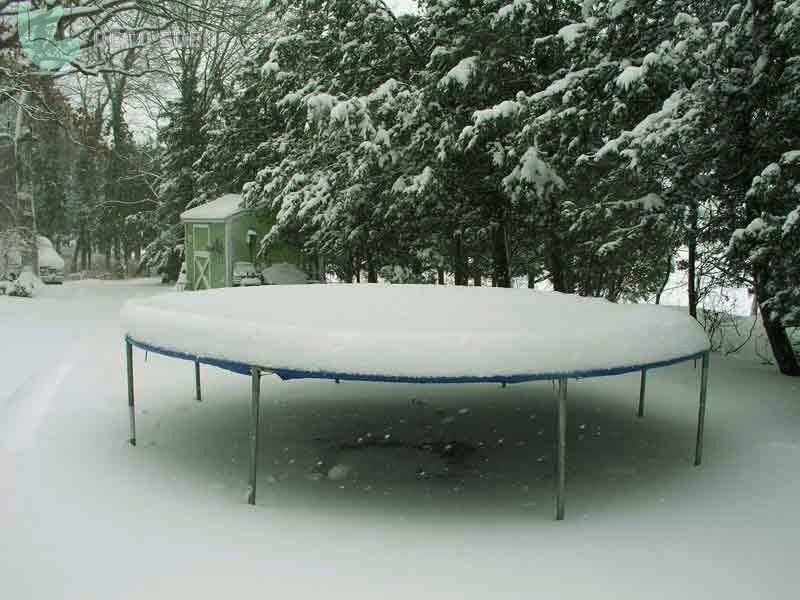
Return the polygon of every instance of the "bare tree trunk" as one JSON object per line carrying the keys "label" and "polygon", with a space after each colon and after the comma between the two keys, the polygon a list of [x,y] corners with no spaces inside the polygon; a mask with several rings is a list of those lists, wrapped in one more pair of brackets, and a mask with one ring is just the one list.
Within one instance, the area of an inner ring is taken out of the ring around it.
{"label": "bare tree trunk", "polygon": [[493,282],[493,287],[498,287],[511,288],[511,280],[509,266],[507,241],[506,236],[506,229],[504,219],[502,219],[492,233],[493,267],[493,272],[492,276]]}
{"label": "bare tree trunk", "polygon": [[84,271],[88,270],[90,265],[89,255],[90,249],[90,243],[88,239],[88,234],[84,234],[84,238],[81,247],[81,270]]}
{"label": "bare tree trunk", "polygon": [[468,285],[468,281],[467,258],[464,252],[462,236],[458,235],[456,239],[454,257],[454,277],[455,285],[460,286],[464,286]]}
{"label": "bare tree trunk", "polygon": [[353,283],[354,277],[354,269],[353,267],[354,263],[351,250],[347,250],[344,259],[344,269],[342,275],[342,280],[348,283]]}
{"label": "bare tree trunk", "polygon": [[79,233],[74,250],[74,253],[72,259],[72,272],[75,273],[78,271],[79,266],[79,262],[82,250],[82,233]]}
{"label": "bare tree trunk", "polygon": [[367,260],[367,279],[368,283],[378,283],[378,277],[376,268],[374,263],[374,259],[370,256]]}
{"label": "bare tree trunk", "polygon": [[437,271],[437,281],[439,285],[445,285],[445,272],[443,268],[438,268]]}
{"label": "bare tree trunk", "polygon": [[692,317],[697,319],[698,294],[697,285],[696,263],[697,259],[697,240],[698,210],[696,202],[692,200],[689,204],[689,211],[688,252],[688,292],[689,312]]}
{"label": "bare tree trunk", "polygon": [[800,367],[789,337],[779,319],[774,317],[771,310],[766,305],[770,297],[767,288],[769,277],[768,272],[763,271],[754,273],[754,294],[759,303],[759,307],[764,328],[771,346],[772,352],[781,373],[785,375],[800,376]]}
{"label": "bare tree trunk", "polygon": [[356,283],[361,283],[361,259],[356,256],[353,260],[353,271]]}
{"label": "bare tree trunk", "polygon": [[794,353],[793,347],[784,327],[777,320],[773,320],[769,309],[765,310],[761,306],[762,321],[776,361],[779,369],[782,374],[792,376],[800,376],[800,365]]}
{"label": "bare tree trunk", "polygon": [[661,303],[661,298],[668,284],[669,280],[672,270],[672,260],[671,256],[668,256],[667,261],[667,267],[666,272],[655,298],[655,304],[658,305]]}
{"label": "bare tree trunk", "polygon": [[[14,141],[14,146],[16,173],[16,189],[17,203],[24,215],[24,204],[28,202],[30,213],[30,226],[32,238],[31,251],[31,266],[35,275],[39,276],[38,239],[34,195],[32,181],[27,181],[22,171],[25,158],[20,148],[24,133],[25,108],[32,97],[29,91],[24,91],[19,94],[15,124]],[[27,143],[32,144],[33,140],[31,135]]]}
{"label": "bare tree trunk", "polygon": [[15,142],[12,136],[0,135],[0,228],[17,226],[19,219],[19,208],[17,196],[17,164]]}
{"label": "bare tree trunk", "polygon": [[123,267],[123,271],[125,278],[129,277],[131,252],[128,241],[125,241],[122,245]]}
{"label": "bare tree trunk", "polygon": [[567,290],[566,279],[564,269],[563,260],[560,254],[556,251],[551,254],[550,259],[550,278],[554,291],[565,293],[572,293],[573,290]]}

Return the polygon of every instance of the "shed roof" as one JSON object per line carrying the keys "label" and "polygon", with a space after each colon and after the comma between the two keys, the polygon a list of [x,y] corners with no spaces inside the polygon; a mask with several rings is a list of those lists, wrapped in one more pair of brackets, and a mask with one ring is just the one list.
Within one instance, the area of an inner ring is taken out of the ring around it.
{"label": "shed roof", "polygon": [[222,221],[247,209],[241,207],[242,197],[238,194],[227,194],[215,200],[188,210],[181,214],[181,220],[185,222],[189,221],[193,222],[200,221]]}

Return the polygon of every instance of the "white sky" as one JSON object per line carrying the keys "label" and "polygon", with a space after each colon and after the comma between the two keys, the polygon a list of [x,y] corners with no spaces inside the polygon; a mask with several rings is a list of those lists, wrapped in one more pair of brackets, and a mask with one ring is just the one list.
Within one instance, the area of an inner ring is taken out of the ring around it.
{"label": "white sky", "polygon": [[416,0],[388,0],[389,6],[394,9],[396,13],[412,13],[417,12],[418,9]]}
{"label": "white sky", "polygon": [[[153,128],[153,121],[142,108],[134,103],[128,102],[126,105],[126,117],[137,141],[142,142],[151,139],[155,136],[155,131]],[[386,0],[387,4],[398,14],[409,13],[416,13],[418,10],[417,0]]]}

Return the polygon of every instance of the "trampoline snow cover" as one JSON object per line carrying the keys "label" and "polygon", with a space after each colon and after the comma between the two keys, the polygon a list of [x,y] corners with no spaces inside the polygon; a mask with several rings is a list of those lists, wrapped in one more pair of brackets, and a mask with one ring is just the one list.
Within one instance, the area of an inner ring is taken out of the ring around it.
{"label": "trampoline snow cover", "polygon": [[331,285],[309,286],[270,286],[166,294],[127,302],[122,311],[123,326],[130,341],[140,346],[181,355],[269,369],[284,377],[320,377],[397,381],[523,381],[565,375],[579,377],[613,374],[690,359],[708,350],[710,344],[700,324],[680,310],[650,305],[612,303],[605,300],[521,289],[396,285]]}

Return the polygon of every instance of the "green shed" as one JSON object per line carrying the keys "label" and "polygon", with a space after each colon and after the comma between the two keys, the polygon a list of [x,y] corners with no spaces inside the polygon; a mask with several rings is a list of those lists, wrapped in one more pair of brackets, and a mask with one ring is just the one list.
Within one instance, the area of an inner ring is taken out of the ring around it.
{"label": "green shed", "polygon": [[228,194],[208,203],[188,210],[180,216],[185,229],[186,290],[199,290],[232,286],[234,264],[238,262],[250,262],[260,269],[274,263],[288,263],[300,265],[304,262],[301,251],[288,245],[277,245],[269,249],[265,261],[259,261],[258,253],[260,240],[268,233],[274,223],[274,218],[257,214],[254,210],[242,207],[242,196],[237,194]]}

